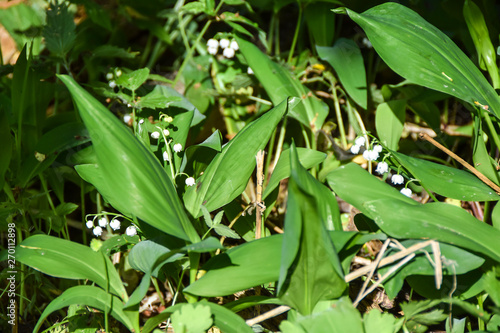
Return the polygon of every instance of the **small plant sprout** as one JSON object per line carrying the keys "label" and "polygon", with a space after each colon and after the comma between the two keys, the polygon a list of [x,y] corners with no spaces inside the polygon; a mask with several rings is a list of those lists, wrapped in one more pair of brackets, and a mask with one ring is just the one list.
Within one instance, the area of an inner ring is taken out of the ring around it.
{"label": "small plant sprout", "polygon": [[125,232],[126,234],[126,235],[131,237],[137,235],[137,230],[135,226],[130,226],[128,227],[127,227]]}
{"label": "small plant sprout", "polygon": [[160,132],[156,131],[155,131],[151,133],[151,137],[154,139],[159,139],[160,137]]}
{"label": "small plant sprout", "polygon": [[375,171],[379,174],[382,175],[388,172],[389,170],[389,166],[387,162],[383,161],[378,163]]}
{"label": "small plant sprout", "polygon": [[99,218],[98,223],[99,226],[103,228],[106,227],[106,226],[108,222],[106,218],[107,217],[101,216],[103,217]]}
{"label": "small plant sprout", "polygon": [[391,176],[391,182],[395,185],[400,185],[404,183],[404,177],[402,175],[398,174]]}
{"label": "small plant sprout", "polygon": [[170,161],[170,159],[168,151],[164,151],[163,154],[163,160],[166,161]]}
{"label": "small plant sprout", "polygon": [[412,196],[412,190],[406,187],[402,189],[401,188],[400,193],[401,193],[406,196],[411,198]]}
{"label": "small plant sprout", "polygon": [[230,42],[229,40],[224,38],[220,40],[219,44],[222,49],[225,49],[229,47],[230,46]]}
{"label": "small plant sprout", "polygon": [[103,231],[102,227],[98,226],[96,226],[93,230],[93,234],[97,237],[101,236]]}
{"label": "small plant sprout", "polygon": [[112,81],[109,81],[108,86],[109,84],[109,87],[113,89],[114,88],[117,86],[116,82],[114,80],[110,80]]}
{"label": "small plant sprout", "polygon": [[121,223],[117,218],[113,218],[111,222],[110,221],[110,226],[113,230],[117,230],[120,229],[121,225]]}
{"label": "small plant sprout", "polygon": [[177,153],[181,152],[182,150],[182,145],[179,143],[178,143],[173,146],[173,150]]}
{"label": "small plant sprout", "polygon": [[187,186],[191,186],[195,185],[195,179],[192,177],[188,177],[185,181],[185,182]]}

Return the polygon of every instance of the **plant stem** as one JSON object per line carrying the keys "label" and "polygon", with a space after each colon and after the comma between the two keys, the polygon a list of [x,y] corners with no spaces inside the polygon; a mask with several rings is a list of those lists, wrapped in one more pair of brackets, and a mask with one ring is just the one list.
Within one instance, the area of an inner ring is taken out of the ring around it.
{"label": "plant stem", "polygon": [[279,159],[282,149],[286,132],[287,118],[285,117],[284,121],[283,119],[283,124],[280,131],[280,135],[278,140],[278,144],[276,150],[275,159],[273,165],[273,170],[275,169]]}
{"label": "plant stem", "polygon": [[292,60],[294,52],[298,38],[300,28],[302,19],[302,15],[303,9],[301,4],[299,2],[299,10],[297,22],[295,31],[291,47],[289,52],[288,61],[287,59],[288,64],[290,64]]}
{"label": "plant stem", "polygon": [[332,95],[334,102],[335,111],[337,119],[337,124],[338,124],[341,142],[342,147],[345,151],[347,148],[347,142],[343,120],[341,112],[340,105],[337,93],[337,89],[334,85],[334,83],[332,83]]}

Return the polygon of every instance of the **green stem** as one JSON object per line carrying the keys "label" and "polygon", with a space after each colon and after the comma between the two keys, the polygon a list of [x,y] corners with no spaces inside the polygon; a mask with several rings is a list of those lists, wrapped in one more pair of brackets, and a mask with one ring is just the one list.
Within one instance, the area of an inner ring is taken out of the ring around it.
{"label": "green stem", "polygon": [[493,123],[491,119],[490,114],[485,111],[483,111],[484,118],[486,122],[491,135],[494,141],[497,148],[500,149],[500,139],[498,136],[497,132]]}
{"label": "green stem", "polygon": [[[82,178],[80,181],[80,185],[81,205],[81,210],[82,214],[81,217],[82,223],[86,223],[86,218],[85,193],[85,182]],[[82,240],[84,245],[87,245],[87,229],[84,225],[84,227],[82,227]]]}
{"label": "green stem", "polygon": [[337,93],[337,88],[335,88],[333,83],[332,82],[333,90],[332,88],[332,93],[334,104],[335,111],[337,119],[337,123],[339,128],[340,136],[342,147],[345,151],[347,148],[347,142],[345,130],[341,111],[340,104]]}
{"label": "green stem", "polygon": [[280,131],[280,135],[278,141],[278,145],[277,145],[275,157],[273,165],[273,170],[275,169],[279,159],[282,149],[285,137],[287,121],[287,118],[285,117]]}
{"label": "green stem", "polygon": [[[202,29],[197,38],[193,44],[188,50],[188,52],[181,65],[173,82],[172,86],[175,87],[177,84],[184,70],[188,63],[191,59],[193,57],[194,51],[201,40],[210,26],[212,22],[213,21],[209,20]],[[224,0],[220,1],[220,2],[215,10],[216,15],[224,3]]]}
{"label": "green stem", "polygon": [[269,148],[266,160],[264,172],[264,179],[265,181],[263,185],[263,190],[265,190],[266,184],[267,186],[266,182],[269,178],[268,179],[269,173],[269,168],[272,157],[274,151],[274,147],[277,131],[277,129],[275,128],[272,135],[268,146]]}
{"label": "green stem", "polygon": [[164,306],[166,305],[164,296],[159,287],[157,279],[155,277],[151,277],[152,282],[156,292],[157,292],[158,296],[160,300],[161,305]]}
{"label": "green stem", "polygon": [[303,9],[301,4],[299,4],[299,13],[297,21],[297,23],[294,35],[289,53],[288,60],[287,59],[288,64],[290,64],[293,57],[294,52],[298,38],[300,28],[302,19],[302,15]]}
{"label": "green stem", "polygon": [[182,12],[179,11],[178,14],[179,29],[184,45],[186,49],[190,49],[189,41],[187,36],[185,30],[183,19]]}

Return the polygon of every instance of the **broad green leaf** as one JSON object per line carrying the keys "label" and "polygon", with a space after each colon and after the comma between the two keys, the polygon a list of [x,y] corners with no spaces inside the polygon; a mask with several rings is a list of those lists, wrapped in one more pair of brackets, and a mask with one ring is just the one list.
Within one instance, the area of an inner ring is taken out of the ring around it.
{"label": "broad green leaf", "polygon": [[[172,326],[176,332],[183,332],[202,333],[207,331],[212,325],[213,321],[211,317],[212,315],[209,306],[200,304],[187,304],[185,303],[178,309],[172,313],[171,318],[172,322]],[[192,319],[196,318],[196,320]]]}
{"label": "broad green leaf", "polygon": [[372,8],[360,14],[344,8],[335,12],[345,12],[365,31],[373,46],[384,62],[398,74],[412,82],[454,96],[467,102],[474,106],[474,101],[486,107],[498,117],[500,113],[500,101],[496,92],[469,58],[453,43],[451,39],[416,13],[404,6],[391,1]]}
{"label": "broad green leaf", "polygon": [[[331,219],[335,219],[335,215],[339,216],[337,202],[328,189],[321,184],[300,165],[295,145],[292,144],[290,156],[291,173],[288,185],[288,193],[287,212],[285,218],[285,229],[282,250],[280,273],[278,284],[278,297],[303,315],[310,315],[318,301],[339,297],[345,289],[345,284],[339,258],[327,231],[327,226],[332,226]],[[342,230],[339,218],[334,229]]]}
{"label": "broad green leaf", "polygon": [[500,249],[497,244],[500,237],[500,230],[478,220],[462,208],[450,204],[435,202],[422,205],[415,205],[392,199],[380,199],[368,202],[363,205],[380,228],[391,237],[400,238],[419,238],[426,239],[431,238],[441,242],[447,243],[461,247],[471,251],[485,255],[500,262]]}
{"label": "broad green leaf", "polygon": [[[220,305],[203,300],[196,303],[191,303],[194,305],[199,305],[208,306],[214,318],[214,324],[223,332],[253,333],[253,330],[245,322],[241,317],[231,311]],[[178,304],[164,310],[164,311],[148,320],[142,329],[141,333],[149,333],[160,324],[168,319],[173,312],[184,306],[184,304]]]}
{"label": "broad green leaf", "polygon": [[91,280],[104,289],[109,288],[110,292],[118,296],[123,300],[127,300],[128,296],[123,286],[121,279],[110,260],[100,252],[96,252],[86,246],[77,243],[51,236],[43,235],[34,235],[24,240],[16,249],[16,259],[20,262],[44,273],[50,275],[57,277],[71,279]]}
{"label": "broad green leaf", "polygon": [[369,210],[365,209],[363,205],[365,202],[385,198],[396,200],[415,205],[419,203],[403,195],[395,188],[378,179],[356,164],[351,163],[340,167],[331,172],[327,177],[327,181],[329,185],[338,196],[358,209],[368,217],[372,217]]}
{"label": "broad green leaf", "polygon": [[150,72],[148,68],[143,68],[128,73],[124,73],[116,79],[116,84],[121,86],[132,91],[136,91],[143,83],[145,83],[148,78],[149,72]]}
{"label": "broad green leaf", "polygon": [[329,332],[333,333],[356,332],[364,332],[363,327],[363,322],[360,313],[354,307],[348,298],[341,298],[326,310],[321,312],[299,317],[295,323],[287,322],[293,325],[302,328],[302,330],[285,329],[290,325],[286,325],[284,330],[281,324],[280,327],[284,333],[305,332]]}
{"label": "broad green leaf", "polygon": [[234,231],[227,226],[222,224],[218,224],[216,225],[215,225],[213,230],[219,235],[222,236],[234,239],[240,239],[241,237]]}
{"label": "broad green leaf", "polygon": [[314,131],[321,129],[328,113],[328,109],[325,103],[313,96],[311,91],[303,85],[300,81],[293,77],[289,71],[273,61],[265,54],[261,52],[257,46],[241,38],[236,37],[240,49],[244,56],[250,68],[254,71],[255,75],[266,91],[275,106],[289,96],[296,97],[300,97],[301,103],[290,109],[288,116],[296,119]]}
{"label": "broad green leaf", "polygon": [[146,95],[141,97],[134,106],[140,109],[144,108],[159,109],[165,109],[175,102],[181,101],[181,97],[171,96],[165,96],[161,90],[162,86],[156,86],[151,92]]}
{"label": "broad green leaf", "polygon": [[388,102],[379,104],[377,107],[375,115],[375,121],[377,134],[382,143],[390,149],[397,151],[398,149],[398,144],[404,127],[406,112],[405,114],[406,104],[406,100],[393,100]]}
{"label": "broad green leaf", "polygon": [[282,235],[274,235],[274,236],[263,238],[242,244],[214,257],[205,264],[201,269],[207,272],[199,279],[183,290],[186,292],[195,295],[206,297],[211,297],[229,295],[242,290],[258,285],[263,284],[277,280],[279,273],[280,257],[274,254],[280,253],[282,244]]}
{"label": "broad green leaf", "polygon": [[485,21],[480,9],[473,1],[466,0],[464,4],[463,13],[467,25],[476,49],[478,56],[480,68],[483,70],[487,70],[490,75],[493,82],[493,87],[496,89],[500,88],[500,78],[496,61],[496,55],[495,48],[493,47]]}
{"label": "broad green leaf", "polygon": [[[435,272],[435,268],[423,251],[425,251],[433,258],[433,251],[430,245],[418,252],[417,251],[415,258],[413,259],[384,281],[384,288],[389,298],[394,299],[402,288],[405,278],[412,275],[427,276],[434,276]],[[443,259],[442,275],[451,275],[464,274],[478,268],[484,263],[484,259],[457,247],[443,243],[439,243],[440,255]],[[419,242],[415,240],[407,240],[400,243],[407,248]],[[378,272],[383,275],[390,270],[392,266],[387,266],[378,269]],[[387,253],[388,256],[398,252],[391,248]]]}
{"label": "broad green leaf", "polygon": [[[40,36],[40,29],[44,24],[44,18],[39,15],[33,7],[25,3],[16,3],[0,10],[0,21],[11,37],[16,41],[18,51],[28,44],[34,41],[33,46],[34,54],[38,54],[44,47],[41,42],[42,36]],[[25,33],[29,31],[33,31],[35,36]]]}
{"label": "broad green leaf", "polygon": [[[282,152],[270,178],[269,182],[266,187],[263,194],[263,198],[265,198],[279,185],[280,181],[290,176],[290,148]],[[297,151],[301,165],[305,168],[308,169],[313,167],[324,161],[326,157],[326,154],[318,151],[305,148],[298,147]]]}
{"label": "broad green leaf", "polygon": [[259,150],[264,149],[273,131],[288,109],[293,107],[297,101],[296,97],[291,99],[286,99],[276,107],[268,111],[259,118],[246,126],[231,140],[224,146],[221,153],[216,156],[205,170],[202,176],[196,180],[196,185],[188,188],[184,196],[184,201],[187,209],[195,218],[201,216],[200,206],[205,205],[208,210],[212,211],[219,208],[228,203],[242,193],[255,167],[255,156]]}
{"label": "broad green leaf", "polygon": [[393,156],[416,178],[427,188],[431,191],[435,192],[440,195],[451,198],[464,201],[495,201],[500,199],[500,196],[492,189],[472,174],[466,171],[411,157],[400,153],[392,152]]}
{"label": "broad green leaf", "polygon": [[304,15],[305,21],[310,32],[313,38],[314,44],[321,46],[329,46],[333,44],[335,29],[335,17],[330,10],[334,5],[324,2],[316,2],[309,5],[305,8]]}
{"label": "broad green leaf", "polygon": [[316,49],[320,58],[328,62],[334,69],[337,74],[339,79],[348,95],[359,105],[365,109],[367,108],[367,90],[366,73],[363,58],[360,50],[356,43],[352,40],[343,38],[339,38],[332,47],[326,46],[316,46]]}
{"label": "broad green leaf", "polygon": [[364,314],[363,321],[364,331],[368,333],[372,332],[383,333],[395,333],[399,331],[401,325],[399,324],[397,319],[393,315],[389,313],[382,313],[376,309],[373,309],[369,312]]}
{"label": "broad green leaf", "polygon": [[138,322],[132,322],[125,312],[123,310],[123,304],[118,298],[107,293],[102,289],[92,286],[76,286],[66,290],[59,296],[52,301],[44,310],[33,331],[37,333],[43,323],[43,322],[51,313],[74,304],[79,304],[84,305],[103,311],[110,311],[110,314],[116,319],[122,323],[130,330],[139,331]]}
{"label": "broad green leaf", "polygon": [[73,16],[68,10],[68,5],[65,3],[57,4],[59,3],[51,4],[49,6],[49,10],[46,11],[47,17],[47,22],[43,30],[43,36],[45,40],[45,44],[50,51],[57,56],[64,58],[73,45],[76,37],[76,33],[75,31],[76,27]]}
{"label": "broad green leaf", "polygon": [[137,216],[145,222],[162,231],[180,238],[196,242],[199,238],[185,212],[174,186],[158,160],[130,131],[127,127],[86,91],[82,88],[69,76],[58,76],[68,88],[78,108],[91,137],[102,181],[106,183],[103,194],[110,203],[125,214]]}
{"label": "broad green leaf", "polygon": [[111,32],[113,30],[113,26],[111,22],[110,16],[111,12],[105,9],[105,7],[98,4],[90,0],[80,0],[76,2],[81,4],[82,2],[85,7],[86,13],[92,21],[94,23],[106,29]]}

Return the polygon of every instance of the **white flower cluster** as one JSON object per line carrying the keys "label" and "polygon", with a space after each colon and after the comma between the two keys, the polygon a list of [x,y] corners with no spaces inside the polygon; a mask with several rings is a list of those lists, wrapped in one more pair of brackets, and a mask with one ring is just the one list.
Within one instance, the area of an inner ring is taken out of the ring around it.
{"label": "white flower cluster", "polygon": [[[97,224],[99,225],[95,226],[94,225],[94,220],[87,220],[86,225],[87,229],[93,229],[92,231],[95,236],[98,237],[102,235],[104,228],[107,228],[106,227],[108,223],[107,217],[103,216],[98,219]],[[115,231],[120,229],[121,227],[121,223],[119,219],[115,217],[109,222],[109,226]],[[135,226],[129,226],[128,228],[127,226],[125,233],[129,236],[133,236],[137,234],[137,230]]]}
{"label": "white flower cluster", "polygon": [[[363,152],[363,156],[366,160],[371,161],[375,161],[378,159],[383,148],[382,146],[377,144],[371,149],[367,149]],[[350,149],[351,153],[356,154],[358,154],[360,150],[361,146],[365,145],[366,141],[365,137],[357,137],[355,140],[354,144]]]}
{"label": "white flower cluster", "polygon": [[117,86],[115,79],[116,78],[120,77],[122,75],[122,71],[119,69],[117,69],[113,72],[115,73],[110,72],[106,74],[106,78],[108,81],[108,83],[109,87],[113,89],[114,88]]}
{"label": "white flower cluster", "polygon": [[218,40],[212,38],[207,41],[207,49],[208,53],[212,55],[216,55],[218,51],[219,46],[223,49],[222,53],[224,57],[229,58],[233,58],[235,54],[235,52],[239,50],[239,46],[235,40],[230,41],[230,40],[224,38],[219,41],[216,41]]}

